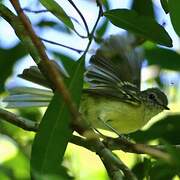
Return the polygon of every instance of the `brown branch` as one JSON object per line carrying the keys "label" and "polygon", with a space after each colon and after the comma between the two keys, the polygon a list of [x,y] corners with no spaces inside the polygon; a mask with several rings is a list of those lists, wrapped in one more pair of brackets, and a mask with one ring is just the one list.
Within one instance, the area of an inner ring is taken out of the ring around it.
{"label": "brown branch", "polygon": [[54,87],[58,92],[58,93],[62,94],[63,97],[65,102],[69,109],[73,117],[77,124],[81,124],[76,122],[80,120],[80,118],[79,113],[74,103],[72,102],[71,97],[69,92],[65,86],[62,78],[59,72],[50,60],[46,54],[44,45],[40,40],[34,31],[30,23],[30,22],[26,16],[23,12],[22,8],[21,8],[18,0],[10,0],[18,15],[27,33],[31,39],[39,54],[41,60],[40,62],[36,62],[41,71],[48,79]]}
{"label": "brown branch", "polygon": [[[107,148],[103,150],[108,152],[105,153],[105,152],[101,153],[103,154],[103,158],[102,156],[101,159],[103,162],[107,170],[109,175],[113,180],[117,180],[122,178],[122,174],[120,170],[124,173],[125,178],[131,180],[137,180],[137,179],[130,169],[116,156],[108,149]],[[106,158],[105,155],[106,153],[108,153]]]}
{"label": "brown branch", "polygon": [[151,146],[143,144],[133,143],[124,138],[120,137],[116,138],[106,137],[106,140],[105,138],[104,142],[109,149],[114,150],[118,150],[120,149],[126,152],[134,153],[139,154],[147,154],[157,158],[160,158],[170,163],[172,162],[172,160],[171,156],[167,153],[163,151],[162,150],[162,146],[161,149],[158,149],[158,146]]}
{"label": "brown branch", "polygon": [[[160,158],[165,159],[170,159],[166,157],[167,152],[165,155],[165,158],[164,157],[161,153],[165,153],[165,147],[162,145],[149,145],[133,143],[127,140],[119,138],[112,138],[103,136],[106,138],[103,142],[110,150],[122,150],[125,152],[127,152],[139,154],[147,154]],[[35,122],[25,118],[23,118],[8,111],[1,108],[0,109],[0,117],[1,119],[17,126],[24,129],[24,130],[37,132],[38,130],[39,124]],[[72,143],[90,150],[94,152],[93,144],[89,143],[87,140],[87,139],[79,137],[74,135],[71,140]],[[180,145],[172,145],[173,148],[180,149]]]}
{"label": "brown branch", "polygon": [[[154,146],[150,146],[143,144],[137,144],[130,142],[127,140],[123,138],[112,138],[108,137],[102,142],[101,142],[97,139],[90,140],[88,139],[73,135],[70,141],[72,143],[77,145],[88,149],[89,150],[97,153],[103,161],[104,164],[107,170],[109,175],[114,177],[114,179],[116,179],[115,177],[120,177],[121,175],[120,171],[118,170],[122,170],[126,177],[132,177],[129,179],[135,179],[135,178],[124,164],[119,159],[114,156],[110,150],[122,150],[126,152],[141,154],[148,154],[153,156],[157,158],[160,158],[171,164],[173,163],[173,160],[170,155],[165,152],[166,150],[165,146],[161,145]],[[24,129],[24,130],[37,132],[38,130],[39,124],[33,121],[31,121],[25,118],[20,117],[14,114],[3,109],[0,109],[0,118],[15,125]],[[173,148],[180,149],[180,145],[172,145]],[[108,162],[112,164],[108,166]]]}
{"label": "brown branch", "polygon": [[30,131],[36,131],[34,132],[38,131],[39,123],[37,123],[35,122],[22,117],[18,116],[15,114],[0,108],[0,117],[1,119],[17,126],[20,127],[25,130]]}

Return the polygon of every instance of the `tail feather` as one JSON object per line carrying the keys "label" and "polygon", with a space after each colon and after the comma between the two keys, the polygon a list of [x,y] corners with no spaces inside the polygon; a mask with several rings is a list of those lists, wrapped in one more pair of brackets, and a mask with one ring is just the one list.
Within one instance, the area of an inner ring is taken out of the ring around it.
{"label": "tail feather", "polygon": [[43,107],[48,106],[49,102],[50,102],[53,95],[52,91],[44,89],[33,88],[29,87],[18,87],[10,89],[9,90],[9,94],[11,94],[3,99],[3,103],[5,104],[6,108],[12,108],[29,107]]}

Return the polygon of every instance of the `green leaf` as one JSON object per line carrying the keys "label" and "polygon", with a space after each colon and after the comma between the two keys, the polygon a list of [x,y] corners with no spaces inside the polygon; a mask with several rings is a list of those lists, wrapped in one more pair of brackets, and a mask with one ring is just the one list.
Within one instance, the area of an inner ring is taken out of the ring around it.
{"label": "green leaf", "polygon": [[104,14],[113,24],[119,27],[127,30],[141,36],[145,38],[153,41],[157,43],[165,46],[172,47],[172,41],[170,37],[163,27],[157,23],[154,19],[146,16],[140,16],[136,11],[125,9],[112,9],[114,10],[106,11]]}
{"label": "green leaf", "polygon": [[157,161],[156,163],[155,161],[151,169],[150,170],[148,176],[149,174],[149,179],[158,180],[167,180],[174,179],[173,176],[174,178],[176,174],[177,176],[177,172],[175,167],[171,166],[166,163]]}
{"label": "green leaf", "polygon": [[[29,171],[30,169],[29,164],[29,160],[27,156],[22,152],[24,151],[20,151],[20,148],[19,150],[15,156],[4,162],[3,161],[3,166],[9,168],[13,172],[14,178],[10,177],[13,179],[30,179]],[[16,142],[20,147],[22,144],[21,145]],[[17,165],[18,163],[18,167],[17,169]]]}
{"label": "green leaf", "polygon": [[152,125],[148,130],[144,131],[138,131],[130,135],[135,141],[139,142],[146,143],[151,140],[158,139],[160,138],[165,140],[166,141],[171,144],[177,144],[179,143],[180,135],[179,130],[180,132],[180,115],[170,115]]}
{"label": "green leaf", "polygon": [[179,22],[180,16],[180,1],[178,0],[169,0],[168,2],[169,4],[170,16],[172,24],[174,28],[174,29],[178,35],[179,37],[180,35],[180,20]]}
{"label": "green leaf", "polygon": [[58,3],[53,0],[40,0],[40,1],[43,5],[44,6],[54,15],[59,19],[68,27],[74,30],[74,26],[71,20],[68,15],[67,15],[63,9]]}
{"label": "green leaf", "polygon": [[179,71],[180,69],[180,54],[179,54],[176,52],[175,51],[163,48],[156,47],[151,49],[146,49],[145,52],[145,56],[147,59],[150,65],[154,64],[158,65],[163,68],[168,69]]}
{"label": "green leaf", "polygon": [[145,157],[142,159],[142,156],[140,161],[138,158],[138,161],[134,165],[132,169],[132,172],[136,175],[137,179],[144,180],[142,179],[146,179],[147,175],[149,174],[149,170],[152,168],[152,164],[151,160]]}
{"label": "green leaf", "polygon": [[105,33],[107,30],[108,24],[109,26],[109,22],[106,18],[103,23],[97,28],[96,33],[97,38],[102,37]]}
{"label": "green leaf", "polygon": [[148,16],[154,18],[154,12],[152,0],[134,0],[132,5],[131,9],[135,10],[139,15]]}
{"label": "green leaf", "polygon": [[56,30],[60,32],[71,34],[71,32],[69,28],[63,24],[61,24],[51,20],[43,20],[39,22],[35,25],[41,28],[49,28],[47,27],[52,28],[54,29],[52,30]]}
{"label": "green leaf", "polygon": [[[109,23],[107,18],[105,19],[104,20],[98,27],[96,31],[96,34],[97,38],[95,39],[96,41],[101,41],[101,39],[99,40],[99,38],[100,38],[104,35],[107,30]],[[110,9],[109,4],[109,2],[107,1],[102,2],[104,3],[104,7],[106,11]]]}
{"label": "green leaf", "polygon": [[17,61],[18,60],[27,54],[27,52],[24,48],[20,42],[19,44],[18,44],[14,47],[10,49],[6,49],[0,48],[0,73],[1,71],[0,80],[0,91],[1,93],[4,89],[4,85],[7,78],[11,75],[13,68],[14,65]]}
{"label": "green leaf", "polygon": [[[71,116],[69,110],[60,94],[56,92],[44,116],[40,125],[40,129],[36,135],[35,138],[32,149],[31,168],[32,172],[38,175],[42,175],[49,174],[53,175],[54,174],[58,175],[58,174],[62,175],[60,168],[61,163],[63,159],[64,153],[66,149],[67,145],[72,134],[72,129],[70,128],[70,124]],[[71,94],[72,99],[78,106],[80,102],[81,93],[83,82],[84,62],[84,58],[79,59],[73,67],[73,74],[70,76],[72,77],[65,82]]]}
{"label": "green leaf", "polygon": [[64,66],[64,67],[67,71],[70,76],[72,76],[72,75],[74,71],[73,66],[75,66],[76,62],[73,58],[67,55],[63,54],[59,52],[52,52],[55,56],[56,57],[58,58],[56,59],[61,61]]}
{"label": "green leaf", "polygon": [[160,0],[161,4],[162,7],[166,14],[169,13],[169,9],[168,0]]}

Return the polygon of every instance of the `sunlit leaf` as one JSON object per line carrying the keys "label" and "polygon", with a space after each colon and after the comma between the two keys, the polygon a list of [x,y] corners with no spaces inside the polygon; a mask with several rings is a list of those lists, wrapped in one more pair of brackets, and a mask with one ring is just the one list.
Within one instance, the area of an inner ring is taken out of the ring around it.
{"label": "sunlit leaf", "polygon": [[[49,174],[60,174],[62,177],[62,174],[60,170],[60,166],[69,140],[72,134],[72,129],[70,128],[70,124],[71,116],[69,111],[63,99],[59,93],[55,93],[55,94],[44,116],[40,125],[40,129],[35,138],[32,149],[31,169],[33,173],[40,175]],[[78,60],[73,68],[73,73],[68,81],[66,81],[66,85],[71,93],[72,98],[77,105],[79,105],[83,81],[84,59],[82,58]]]}
{"label": "sunlit leaf", "polygon": [[[29,160],[25,154],[19,150],[15,156],[2,164],[6,167],[7,167],[12,170],[14,177],[16,177],[16,179],[29,179],[30,177],[29,171],[30,169],[29,164]],[[18,167],[17,169],[17,165],[18,163]]]}
{"label": "sunlit leaf", "polygon": [[172,47],[172,41],[170,37],[163,27],[157,23],[154,19],[146,16],[142,16],[137,13],[136,11],[125,9],[112,9],[114,10],[106,11],[104,14],[113,24],[119,27],[127,30],[141,36],[145,38],[153,41],[157,43],[165,46]]}
{"label": "sunlit leaf", "polygon": [[67,15],[63,9],[58,3],[53,0],[40,0],[40,1],[43,5],[44,6],[53,14],[59,19],[67,26],[72,29],[74,29],[74,26],[71,20],[68,15]]}

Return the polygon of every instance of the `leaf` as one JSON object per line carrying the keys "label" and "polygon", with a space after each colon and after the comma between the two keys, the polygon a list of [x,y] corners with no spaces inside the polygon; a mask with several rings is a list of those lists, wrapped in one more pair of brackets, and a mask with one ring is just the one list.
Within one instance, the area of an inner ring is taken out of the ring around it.
{"label": "leaf", "polygon": [[105,33],[107,30],[108,24],[109,26],[109,22],[106,18],[103,23],[97,28],[96,32],[96,36],[99,36],[96,38],[102,37]]}
{"label": "leaf", "polygon": [[178,0],[170,0],[168,1],[169,5],[169,8],[171,21],[174,28],[174,29],[178,35],[179,37],[180,35],[180,20],[179,22],[180,16],[180,1]]}
{"label": "leaf", "polygon": [[112,9],[114,10],[106,11],[104,14],[113,24],[128,31],[130,31],[145,38],[153,41],[157,43],[165,46],[172,47],[172,41],[170,37],[163,27],[157,23],[154,19],[146,16],[140,16],[136,11],[125,9]]}
{"label": "leaf", "polygon": [[139,15],[148,16],[154,18],[154,13],[153,4],[151,0],[134,0],[132,5],[131,9],[135,10]]}
{"label": "leaf", "polygon": [[171,144],[179,144],[180,134],[179,135],[180,127],[180,115],[170,115],[152,125],[148,130],[144,131],[138,131],[130,135],[135,141],[140,142],[146,143],[151,140],[158,139],[160,138],[165,140],[166,141]]}
{"label": "leaf", "polygon": [[0,73],[1,71],[0,80],[0,91],[1,93],[4,89],[4,85],[7,78],[11,75],[13,68],[14,65],[17,61],[18,60],[27,54],[27,52],[24,48],[20,42],[19,44],[18,44],[14,47],[10,49],[6,49],[0,48]]}
{"label": "leaf", "polygon": [[142,160],[139,161],[139,159],[134,165],[132,169],[132,172],[136,175],[137,179],[138,179],[142,180],[146,178],[148,174],[150,169],[152,168],[152,164],[151,160],[145,157],[143,159],[141,158]]}
{"label": "leaf", "polygon": [[180,69],[180,54],[179,54],[176,52],[175,51],[163,48],[155,47],[156,48],[149,49],[145,49],[145,57],[147,58],[148,62],[150,65],[154,64],[158,65],[163,68],[168,69],[179,71]]}
{"label": "leaf", "polygon": [[58,61],[59,59],[61,63],[62,62],[65,68],[70,76],[73,74],[74,70],[73,71],[73,66],[75,66],[76,62],[73,58],[67,55],[63,54],[59,52],[52,52],[55,56],[56,58],[57,56]]}
{"label": "leaf", "polygon": [[160,0],[161,4],[162,7],[166,14],[169,13],[169,9],[168,0]]}
{"label": "leaf", "polygon": [[40,1],[43,5],[44,6],[54,15],[68,27],[72,29],[73,30],[74,30],[74,26],[71,20],[68,15],[67,15],[63,9],[58,3],[53,0],[40,0]]}
{"label": "leaf", "polygon": [[[100,38],[104,35],[107,30],[109,24],[108,19],[104,19],[104,20],[98,27],[96,31],[96,36],[98,37],[94,40],[99,41],[99,37]],[[105,1],[103,2],[105,10],[109,10],[110,6],[109,8],[109,4],[108,1]]]}
{"label": "leaf", "polygon": [[[14,179],[30,179],[29,171],[30,169],[29,164],[29,160],[27,156],[19,149],[18,148],[17,154],[15,156],[4,162],[3,161],[3,166],[9,168],[13,172],[14,178],[11,177],[10,180],[11,178]],[[18,142],[14,142],[19,146],[22,146],[22,144],[18,144]],[[18,167],[17,169],[17,165],[18,163]]]}
{"label": "leaf", "polygon": [[[40,129],[36,135],[35,138],[32,149],[31,168],[32,172],[38,175],[46,175],[44,174],[53,175],[57,174],[63,175],[60,172],[60,167],[67,145],[72,134],[72,129],[70,129],[70,120],[71,116],[69,111],[63,99],[59,93],[55,93],[55,94],[44,116],[40,125]],[[82,59],[78,60],[73,68],[73,73],[68,81],[66,81],[66,85],[71,93],[71,96],[74,102],[78,105],[80,104],[81,91],[83,83],[84,58],[80,58]]]}
{"label": "leaf", "polygon": [[47,27],[52,28],[54,29],[52,30],[57,30],[57,31],[70,34],[71,33],[70,29],[65,26],[63,25],[65,24],[61,24],[54,21],[48,20],[43,20],[39,22],[35,25],[41,28],[49,28]]}
{"label": "leaf", "polygon": [[173,176],[174,178],[177,174],[176,168],[167,164],[167,163],[157,161],[156,163],[155,161],[152,167],[149,172],[149,179],[158,180],[168,180],[173,179]]}

